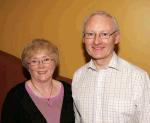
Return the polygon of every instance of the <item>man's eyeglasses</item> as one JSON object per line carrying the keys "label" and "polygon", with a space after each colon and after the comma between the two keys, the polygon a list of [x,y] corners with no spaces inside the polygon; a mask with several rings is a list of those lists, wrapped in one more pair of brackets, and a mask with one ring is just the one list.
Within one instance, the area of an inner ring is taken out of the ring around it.
{"label": "man's eyeglasses", "polygon": [[[98,34],[101,39],[109,39],[111,35],[112,35],[117,32],[117,30],[115,31],[111,32],[113,33],[109,33],[103,32],[99,33]],[[83,35],[85,39],[95,39],[95,38],[97,34],[97,33],[93,32],[84,32]]]}
{"label": "man's eyeglasses", "polygon": [[49,64],[54,61],[56,61],[54,59],[50,58],[45,58],[40,60],[38,59],[32,59],[27,63],[33,66],[35,66],[39,64]]}

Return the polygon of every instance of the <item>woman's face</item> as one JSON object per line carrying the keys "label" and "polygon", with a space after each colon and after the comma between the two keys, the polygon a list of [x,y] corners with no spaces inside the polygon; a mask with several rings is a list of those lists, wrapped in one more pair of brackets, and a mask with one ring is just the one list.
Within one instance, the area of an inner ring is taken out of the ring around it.
{"label": "woman's face", "polygon": [[28,64],[28,69],[30,73],[31,77],[33,81],[42,82],[46,82],[52,79],[54,71],[56,66],[56,64],[53,53],[52,55],[49,54],[45,51],[41,51],[37,53],[32,56],[28,61],[29,65]]}

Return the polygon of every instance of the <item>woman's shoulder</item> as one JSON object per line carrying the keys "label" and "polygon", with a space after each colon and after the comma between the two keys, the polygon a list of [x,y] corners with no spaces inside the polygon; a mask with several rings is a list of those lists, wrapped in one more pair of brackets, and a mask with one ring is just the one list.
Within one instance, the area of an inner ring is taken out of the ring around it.
{"label": "woman's shoulder", "polygon": [[63,86],[64,90],[64,94],[67,95],[73,94],[71,92],[71,85],[64,81],[60,81],[56,80],[56,82]]}
{"label": "woman's shoulder", "polygon": [[71,90],[71,85],[68,83],[64,81],[58,81],[63,85],[65,91],[66,90]]}
{"label": "woman's shoulder", "polygon": [[63,85],[65,89],[66,88],[71,88],[71,85],[68,83],[64,81],[56,80],[55,78],[55,82],[59,85]]}
{"label": "woman's shoulder", "polygon": [[21,95],[25,93],[22,93],[26,91],[25,86],[25,82],[22,82],[18,84],[13,87],[8,91],[7,96],[17,96],[15,95],[21,96]]}

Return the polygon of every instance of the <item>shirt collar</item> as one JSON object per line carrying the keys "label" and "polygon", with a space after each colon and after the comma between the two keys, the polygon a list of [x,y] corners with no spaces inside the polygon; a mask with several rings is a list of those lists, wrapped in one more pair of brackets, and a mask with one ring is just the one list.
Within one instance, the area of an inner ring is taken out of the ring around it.
{"label": "shirt collar", "polygon": [[109,68],[113,68],[114,69],[119,70],[118,56],[117,55],[114,51],[113,54],[112,58],[109,63],[108,66]]}
{"label": "shirt collar", "polygon": [[[119,70],[118,57],[116,53],[114,52],[113,51],[113,55],[107,67],[105,68],[110,68],[114,69]],[[91,61],[87,64],[87,68],[90,69],[97,71],[96,66],[95,66],[93,61],[91,58]]]}

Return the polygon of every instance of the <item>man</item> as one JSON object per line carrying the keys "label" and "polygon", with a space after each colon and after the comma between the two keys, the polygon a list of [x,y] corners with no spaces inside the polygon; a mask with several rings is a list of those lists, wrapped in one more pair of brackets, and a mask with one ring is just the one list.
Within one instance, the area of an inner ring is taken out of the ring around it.
{"label": "man", "polygon": [[115,18],[109,14],[103,11],[99,11],[94,13],[88,17],[84,24],[83,35],[83,43],[88,54],[91,58],[91,61],[76,71],[73,78],[72,89],[73,94],[75,111],[76,119],[76,123],[150,123],[150,82],[148,74],[143,70],[134,65],[131,64],[116,55],[115,50],[114,52],[115,47],[119,42],[120,38],[119,27]]}

